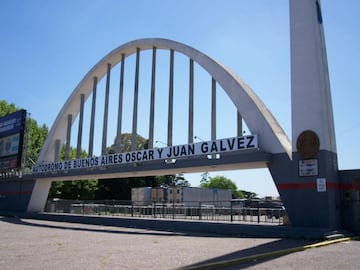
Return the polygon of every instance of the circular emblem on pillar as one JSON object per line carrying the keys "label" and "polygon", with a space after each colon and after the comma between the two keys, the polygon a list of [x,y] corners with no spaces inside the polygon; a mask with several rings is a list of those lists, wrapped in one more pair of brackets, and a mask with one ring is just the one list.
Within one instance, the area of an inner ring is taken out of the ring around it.
{"label": "circular emblem on pillar", "polygon": [[302,158],[307,159],[313,158],[318,154],[320,147],[320,142],[319,138],[315,132],[310,130],[305,130],[307,131],[303,131],[298,137],[296,143],[297,151],[300,155]]}

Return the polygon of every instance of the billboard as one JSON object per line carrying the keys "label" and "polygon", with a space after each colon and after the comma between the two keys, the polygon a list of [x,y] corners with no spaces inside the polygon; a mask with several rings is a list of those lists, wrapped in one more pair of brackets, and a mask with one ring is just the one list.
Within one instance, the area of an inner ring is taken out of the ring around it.
{"label": "billboard", "polygon": [[26,114],[26,110],[21,110],[14,113],[6,115],[7,116],[0,117],[0,171],[6,171],[6,170],[19,168],[21,167],[22,153],[24,137]]}

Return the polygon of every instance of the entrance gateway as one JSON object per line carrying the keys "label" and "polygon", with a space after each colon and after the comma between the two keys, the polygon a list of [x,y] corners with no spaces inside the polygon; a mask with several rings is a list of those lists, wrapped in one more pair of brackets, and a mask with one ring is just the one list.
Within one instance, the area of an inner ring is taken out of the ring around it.
{"label": "entrance gateway", "polygon": [[[291,76],[292,140],[290,141],[276,120],[258,97],[239,77],[219,63],[202,53],[184,44],[164,39],[142,39],[129,42],[112,51],[93,67],[74,90],[64,105],[53,125],[44,144],[39,159],[39,163],[35,165],[31,174],[23,175],[21,179],[9,179],[0,183],[0,194],[5,195],[0,201],[0,209],[27,211],[43,211],[51,182],[59,180],[78,180],[92,178],[106,178],[168,174],[183,172],[198,172],[229,169],[268,168],[273,178],[289,216],[292,226],[338,229],[348,225],[353,229],[358,221],[353,219],[349,222],[341,215],[343,204],[343,190],[349,191],[356,190],[358,186],[352,184],[352,174],[338,172],[334,124],[320,0],[289,0],[290,6]],[[172,144],[172,135],[174,55],[175,52],[189,57],[189,80],[188,143],[177,146]],[[162,148],[154,148],[154,106],[156,62],[156,50],[170,50],[170,61],[167,146]],[[212,76],[211,141],[193,143],[194,61]],[[140,51],[152,50],[152,70],[148,150],[136,150],[138,90]],[[127,57],[136,53],[132,140],[130,152],[122,152],[119,140],[121,132],[123,82],[125,61]],[[252,135],[242,136],[242,127],[238,128],[238,136],[234,138],[216,139],[216,84],[220,85],[237,108],[239,119],[243,118]],[[110,74],[112,67],[120,63],[119,109],[117,127],[118,132],[116,140],[120,150],[113,154],[106,154]],[[102,155],[94,158],[93,154],[97,83],[106,75],[106,82],[102,144]],[[88,158],[80,159],[84,108],[84,104],[91,94],[92,100]],[[59,161],[60,148],[65,144],[67,158],[70,150],[71,127],[79,114],[78,140],[78,154],[76,160]],[[346,175],[346,182],[342,183],[340,177]]]}

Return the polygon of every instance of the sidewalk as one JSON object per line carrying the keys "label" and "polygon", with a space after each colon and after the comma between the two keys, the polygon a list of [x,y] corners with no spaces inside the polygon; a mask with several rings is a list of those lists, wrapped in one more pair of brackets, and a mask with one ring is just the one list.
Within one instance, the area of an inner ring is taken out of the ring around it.
{"label": "sidewalk", "polygon": [[146,229],[174,232],[184,232],[210,234],[214,234],[224,236],[239,236],[254,237],[277,238],[306,239],[325,239],[344,236],[344,232],[332,231],[327,229],[315,228],[294,228],[290,226],[268,224],[270,225],[241,223],[237,222],[229,223],[209,221],[190,220],[154,219],[148,219],[114,216],[77,215],[67,214],[45,213],[17,213],[8,215],[10,216],[14,215],[18,217],[52,221],[99,225]]}
{"label": "sidewalk", "polygon": [[[307,251],[288,254],[285,250],[302,251],[304,246],[316,244],[319,240],[312,240],[264,237],[255,237],[230,235],[226,232],[219,234],[210,233],[208,229],[214,227],[204,222],[186,222],[191,224],[176,221],[156,222],[149,220],[144,221],[134,219],[91,217],[60,215],[46,215],[41,214],[31,217],[0,217],[0,261],[1,269],[93,269],[205,269],[234,269],[239,269],[246,266],[250,268],[268,267],[274,264],[288,264],[287,259],[306,254]],[[343,253],[344,248],[338,250],[336,254],[345,258],[354,258],[349,266],[357,266],[360,261],[359,257],[360,241],[348,241],[346,257]],[[326,248],[312,248],[308,254],[313,257]],[[333,253],[330,259],[328,255],[321,255],[317,260],[335,260]],[[277,269],[303,269],[303,262],[298,262],[297,267],[288,268],[282,267]],[[237,226],[230,226],[233,233]],[[271,256],[261,257],[261,255],[270,253]],[[145,228],[149,224],[153,229]],[[339,269],[329,267],[323,269]],[[334,247],[341,244],[335,244],[330,247]],[[258,230],[262,228],[255,225]],[[277,267],[271,267],[266,269],[273,269]]]}

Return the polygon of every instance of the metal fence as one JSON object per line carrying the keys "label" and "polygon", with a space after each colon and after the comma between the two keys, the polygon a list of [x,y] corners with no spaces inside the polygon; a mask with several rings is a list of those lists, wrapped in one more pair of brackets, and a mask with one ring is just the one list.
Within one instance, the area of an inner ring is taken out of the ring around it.
{"label": "metal fence", "polygon": [[[215,221],[222,222],[238,222],[253,223],[276,224],[283,225],[287,219],[286,211],[282,208],[254,208],[244,207],[235,202],[230,201],[226,202],[221,202],[217,205],[211,204],[214,202],[185,202],[181,204],[173,203],[153,203],[149,205],[141,205],[141,202],[121,201],[83,201],[61,200],[47,201],[45,212],[93,215],[101,215],[118,216],[142,218],[155,219],[171,219]],[[226,206],[217,206],[219,205],[228,205]]]}

